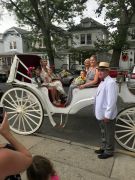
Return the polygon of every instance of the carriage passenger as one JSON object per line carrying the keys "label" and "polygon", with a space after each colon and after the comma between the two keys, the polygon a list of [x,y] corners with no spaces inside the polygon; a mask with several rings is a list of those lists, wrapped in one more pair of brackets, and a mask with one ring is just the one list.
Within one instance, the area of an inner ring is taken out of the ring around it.
{"label": "carriage passenger", "polygon": [[55,74],[54,74],[52,69],[50,68],[49,67],[48,72],[45,78],[46,80],[46,82],[48,82],[50,87],[53,87],[51,86],[56,87],[57,90],[59,94],[65,97],[66,95],[66,93],[65,92],[62,84],[59,77]]}
{"label": "carriage passenger", "polygon": [[79,86],[75,86],[71,84],[71,86],[69,88],[67,100],[65,104],[65,106],[69,105],[72,99],[72,93],[73,89],[77,88],[82,89],[89,87],[98,83],[98,75],[97,64],[97,60],[95,55],[93,55],[89,58],[91,59],[87,59],[84,61],[85,69],[87,70],[86,73],[87,71],[86,77],[86,81],[84,83],[80,84],[77,85]]}
{"label": "carriage passenger", "polygon": [[78,77],[74,79],[69,88],[68,92],[68,96],[66,101],[65,106],[69,105],[72,99],[72,95],[73,89],[77,88],[78,87],[83,84],[85,84],[86,80],[86,72],[87,71],[84,70],[80,71],[80,76],[78,76]]}
{"label": "carriage passenger", "polygon": [[84,70],[87,72],[89,70],[90,66],[90,59],[88,57],[86,60],[85,58],[84,65]]}
{"label": "carriage passenger", "polygon": [[49,86],[48,80],[47,82],[46,80],[47,72],[45,77],[43,80],[42,74],[42,70],[40,66],[39,66],[35,68],[35,75],[32,79],[32,83],[35,83],[39,85],[40,87],[41,85],[41,84],[47,87],[48,91],[49,90],[53,105],[54,104],[55,105],[59,105],[58,99],[58,95],[57,90],[55,87],[56,86]]}
{"label": "carriage passenger", "polygon": [[98,75],[97,64],[97,60],[95,55],[92,55],[90,58],[90,66],[88,71],[87,72],[86,79],[86,83],[82,85],[79,86],[79,89],[82,89],[90,87],[97,84],[98,82]]}
{"label": "carriage passenger", "polygon": [[32,78],[32,83],[35,84],[35,83],[39,85],[40,85],[44,82],[43,81],[40,75],[41,75],[41,67],[39,66],[37,67],[36,67],[34,71],[36,72],[32,74],[34,74]]}
{"label": "carriage passenger", "polygon": [[41,73],[40,77],[41,75],[41,77],[43,81],[47,73],[49,68],[47,59],[41,59],[40,61],[41,69],[42,69]]}

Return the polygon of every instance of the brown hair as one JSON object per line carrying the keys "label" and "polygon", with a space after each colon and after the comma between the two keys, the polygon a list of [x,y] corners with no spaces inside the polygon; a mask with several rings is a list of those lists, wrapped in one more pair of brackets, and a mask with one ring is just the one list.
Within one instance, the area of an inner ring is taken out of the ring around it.
{"label": "brown hair", "polygon": [[88,73],[84,70],[81,70],[80,73],[82,72],[86,74]]}
{"label": "brown hair", "polygon": [[89,58],[94,58],[97,62],[97,56],[95,55],[93,55]]}
{"label": "brown hair", "polygon": [[33,161],[29,168],[28,167],[26,174],[27,172],[27,176],[28,180],[48,180],[50,176],[54,176],[55,174],[55,169],[54,171],[53,166],[49,159],[46,159],[48,158],[41,156],[37,155],[33,157]]}

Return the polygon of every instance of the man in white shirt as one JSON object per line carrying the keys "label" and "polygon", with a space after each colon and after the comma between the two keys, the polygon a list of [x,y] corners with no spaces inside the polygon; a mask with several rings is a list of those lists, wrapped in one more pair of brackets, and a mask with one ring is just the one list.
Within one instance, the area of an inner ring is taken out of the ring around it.
{"label": "man in white shirt", "polygon": [[97,120],[98,120],[101,131],[101,138],[102,142],[101,146],[99,150],[95,150],[95,153],[99,154],[98,157],[98,158],[103,159],[105,159],[113,156],[114,150],[114,138],[115,128],[114,130],[115,124],[115,119],[117,115],[117,102],[118,90],[116,82],[109,76],[109,63],[105,62],[100,62],[99,64],[98,71],[98,75],[101,81],[101,82],[97,90],[97,92],[95,102],[95,113]]}

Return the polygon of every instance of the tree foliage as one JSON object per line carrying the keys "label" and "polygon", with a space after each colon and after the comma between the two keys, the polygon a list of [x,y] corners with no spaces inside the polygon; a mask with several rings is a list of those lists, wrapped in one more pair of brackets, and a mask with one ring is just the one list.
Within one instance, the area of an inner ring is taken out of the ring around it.
{"label": "tree foliage", "polygon": [[52,43],[52,34],[56,34],[61,35],[63,34],[63,31],[55,25],[54,24],[54,23],[59,25],[64,24],[67,26],[71,25],[73,22],[73,18],[79,15],[81,15],[85,7],[85,2],[88,0],[1,0],[1,2],[9,11],[13,11],[16,14],[17,18],[19,24],[31,26],[32,30],[36,31],[37,32],[41,31],[43,36],[44,36],[44,41],[51,65],[55,64],[54,63],[54,57]]}
{"label": "tree foliage", "polygon": [[[110,35],[110,40],[108,40],[109,48],[112,49],[113,49],[112,62],[112,63],[114,66],[118,66],[119,62],[120,55],[122,50],[126,48],[128,48],[127,39],[128,31],[129,33],[128,28],[131,26],[135,26],[135,22],[132,22],[133,17],[135,14],[135,0],[97,0],[97,1],[99,5],[98,10],[97,8],[96,13],[100,16],[103,10],[105,10],[105,21],[108,21],[107,25],[109,29],[114,29],[114,30]],[[107,45],[103,46],[104,47]]]}

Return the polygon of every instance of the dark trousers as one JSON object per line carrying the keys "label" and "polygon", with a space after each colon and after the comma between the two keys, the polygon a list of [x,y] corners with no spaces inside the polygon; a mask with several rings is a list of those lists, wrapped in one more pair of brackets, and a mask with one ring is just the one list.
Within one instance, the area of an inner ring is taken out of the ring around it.
{"label": "dark trousers", "polygon": [[101,132],[101,149],[105,150],[105,153],[109,154],[113,154],[114,150],[115,142],[114,135],[115,137],[115,119],[111,120],[108,121],[110,122],[104,122],[103,120],[99,120],[99,124]]}

